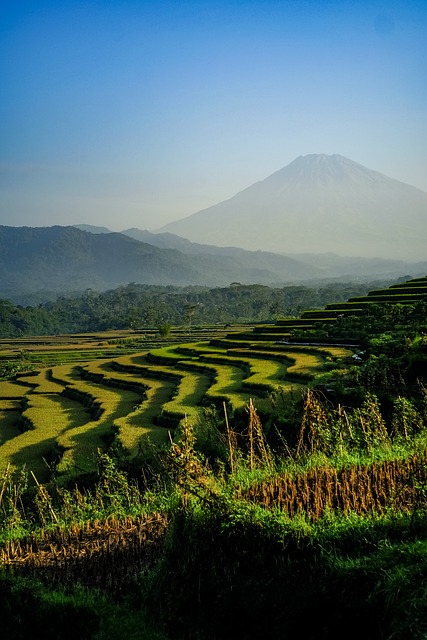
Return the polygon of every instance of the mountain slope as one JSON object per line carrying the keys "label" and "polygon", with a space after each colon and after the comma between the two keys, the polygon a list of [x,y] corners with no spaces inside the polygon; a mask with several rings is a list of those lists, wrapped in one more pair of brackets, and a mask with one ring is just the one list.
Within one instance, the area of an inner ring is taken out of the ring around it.
{"label": "mountain slope", "polygon": [[277,275],[285,274],[289,277],[305,278],[317,275],[317,269],[307,265],[297,257],[290,257],[266,251],[251,251],[232,246],[223,247],[206,244],[195,243],[171,233],[161,233],[157,234],[134,228],[120,232],[125,235],[160,248],[175,249],[181,251],[187,255],[198,256],[215,256],[224,264],[233,264],[237,267],[244,269],[257,270],[257,269],[266,270]]}
{"label": "mountain slope", "polygon": [[85,224],[77,224],[72,226],[79,229],[83,231],[88,231],[88,232],[97,234],[102,233],[112,233],[112,232],[109,228],[101,226],[97,226]]}
{"label": "mountain slope", "polygon": [[354,257],[343,257],[333,253],[313,254],[298,254],[289,256],[263,251],[250,251],[235,247],[220,247],[213,245],[195,243],[169,232],[161,233],[155,233],[135,228],[120,232],[126,235],[161,248],[170,248],[177,249],[185,254],[203,256],[207,254],[217,256],[222,256],[224,260],[231,258],[243,269],[255,267],[279,274],[285,273],[289,280],[295,276],[300,279],[351,278],[357,277],[368,278],[376,277],[393,279],[408,273],[419,275],[425,272],[427,268],[427,261],[415,263],[393,259],[366,258]]}
{"label": "mountain slope", "polygon": [[223,255],[187,255],[175,249],[162,249],[118,233],[90,233],[74,227],[62,227],[58,226],[38,228],[0,226],[0,296],[9,297],[16,291],[39,291],[43,289],[54,291],[80,291],[90,287],[97,290],[104,290],[132,282],[147,284],[225,286],[236,280],[243,283],[253,283],[268,284],[279,281],[283,282],[313,276],[317,269],[289,258],[276,255],[277,270],[270,269],[271,263],[263,264],[261,260],[242,264],[231,256]]}
{"label": "mountain slope", "polygon": [[427,233],[427,193],[362,166],[340,155],[313,155],[299,157],[290,164],[262,181],[255,183],[232,198],[167,225],[160,230],[178,234],[196,242],[207,242],[224,246],[235,245],[253,250],[258,249],[291,254],[332,252],[342,255],[415,261],[426,259]]}

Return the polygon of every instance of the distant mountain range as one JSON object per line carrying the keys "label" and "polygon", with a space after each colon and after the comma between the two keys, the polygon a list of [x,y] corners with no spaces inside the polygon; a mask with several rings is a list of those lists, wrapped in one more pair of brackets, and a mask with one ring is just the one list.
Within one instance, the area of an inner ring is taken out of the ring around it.
{"label": "distant mountain range", "polygon": [[[352,257],[342,256],[332,253],[314,254],[297,254],[290,256],[297,260],[300,267],[304,264],[304,271],[300,272],[298,279],[303,280],[309,278],[321,279],[336,278],[363,278],[378,277],[394,279],[408,273],[422,275],[427,267],[427,261],[413,262],[389,259]],[[235,247],[221,247],[193,242],[169,232],[159,233],[153,233],[149,231],[133,228],[121,231],[125,235],[162,248],[176,249],[190,255],[210,254],[220,256],[231,256],[238,259],[241,266],[253,266],[255,260],[259,267],[262,265],[270,271],[282,273],[285,264],[289,268],[289,263],[283,263],[283,255],[271,252],[261,251],[250,251]],[[312,270],[312,276],[307,276],[307,266]],[[84,226],[89,230],[88,224]]]}
{"label": "distant mountain range", "polygon": [[199,285],[211,287],[228,285],[233,282],[245,284],[263,284],[279,286],[290,283],[338,278],[349,279],[396,278],[405,275],[424,275],[427,270],[427,262],[412,264],[396,261],[357,259],[346,259],[332,254],[319,256],[309,255],[299,260],[285,256],[261,251],[253,252],[238,248],[200,245],[169,233],[157,234],[132,228],[119,234],[85,224],[85,230],[75,227],[14,227],[0,226],[0,297],[12,300],[23,300],[22,295],[45,291],[65,294],[90,288],[101,291],[132,282],[136,283],[180,286]]}
{"label": "distant mountain range", "polygon": [[412,261],[427,260],[427,193],[409,185],[387,177],[339,155],[313,154],[299,157],[287,166],[263,180],[250,186],[230,199],[164,226],[159,232],[170,232],[197,242],[225,246],[238,246],[247,249],[269,251],[285,254],[318,254],[331,252],[337,255]]}
{"label": "distant mountain range", "polygon": [[75,227],[14,227],[0,226],[0,296],[13,299],[17,292],[32,292],[42,290],[68,292],[88,289],[104,290],[133,282],[140,283],[184,286],[188,285],[227,286],[232,282],[270,284],[314,277],[317,271],[315,267],[285,256],[280,256],[236,250],[187,254],[174,248],[161,248],[120,233],[91,233]]}

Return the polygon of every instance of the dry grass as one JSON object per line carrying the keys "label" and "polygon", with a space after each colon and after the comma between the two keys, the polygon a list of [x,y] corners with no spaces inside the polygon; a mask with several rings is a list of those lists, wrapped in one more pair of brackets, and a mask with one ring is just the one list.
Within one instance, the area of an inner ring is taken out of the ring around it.
{"label": "dry grass", "polygon": [[270,481],[262,482],[239,492],[239,496],[268,508],[282,508],[290,515],[304,514],[310,518],[318,519],[328,510],[340,511],[346,514],[353,512],[358,514],[383,513],[392,508],[409,512],[419,503],[420,495],[419,486],[425,486],[427,479],[427,452],[402,460],[398,459],[367,465],[355,465],[341,469],[327,466],[312,468],[304,474],[293,475],[285,474],[276,476]]}
{"label": "dry grass", "polygon": [[90,587],[95,587],[112,592],[116,596],[122,589],[126,589],[134,577],[149,566],[161,551],[167,524],[166,517],[157,513],[119,521],[113,518],[100,522],[88,523],[84,526],[75,525],[66,529],[59,528],[42,537],[30,536],[25,539],[6,543],[0,551],[0,566],[17,574],[36,577],[44,580],[55,586],[59,584],[74,586],[76,581]]}

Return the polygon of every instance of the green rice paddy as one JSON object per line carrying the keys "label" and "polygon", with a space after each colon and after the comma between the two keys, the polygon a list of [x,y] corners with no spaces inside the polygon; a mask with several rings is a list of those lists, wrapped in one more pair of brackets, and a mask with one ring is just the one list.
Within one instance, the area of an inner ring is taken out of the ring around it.
{"label": "green rice paddy", "polygon": [[[296,345],[287,343],[288,328],[283,320],[275,325],[259,325],[253,330],[222,332],[216,337],[210,327],[206,341],[197,336],[188,343],[181,332],[182,342],[178,342],[178,333],[151,348],[143,348],[143,338],[98,333],[89,335],[34,339],[3,345],[2,358],[20,357],[25,346],[25,357],[37,370],[17,374],[13,380],[0,380],[0,469],[10,465],[16,470],[25,463],[42,481],[54,470],[58,480],[93,471],[98,448],[104,449],[114,442],[121,446],[126,455],[132,457],[152,443],[163,444],[173,437],[176,429],[184,419],[197,423],[204,408],[213,405],[221,409],[224,402],[230,415],[246,406],[251,399],[255,404],[275,389],[291,393],[303,391],[317,375],[324,373],[331,361],[346,360],[351,354],[351,350],[335,346]],[[331,315],[331,311],[313,311],[311,323]]]}

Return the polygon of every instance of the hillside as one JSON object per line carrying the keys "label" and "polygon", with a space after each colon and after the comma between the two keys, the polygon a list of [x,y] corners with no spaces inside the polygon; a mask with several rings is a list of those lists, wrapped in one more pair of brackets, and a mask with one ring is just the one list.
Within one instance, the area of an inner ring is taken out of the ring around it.
{"label": "hillside", "polygon": [[343,256],[411,260],[425,260],[427,237],[427,193],[371,170],[340,155],[313,154],[299,157],[287,166],[259,182],[255,183],[228,200],[166,225],[160,231],[175,233],[196,242],[208,242],[220,245],[234,245],[254,250],[259,249],[289,254],[333,252]]}
{"label": "hillside", "polygon": [[[396,279],[410,273],[413,277],[421,275],[427,270],[427,261],[417,262],[388,259],[339,256],[335,253],[292,254],[289,256],[261,250],[251,251],[232,246],[223,247],[210,244],[196,243],[170,232],[156,233],[135,228],[120,231],[125,235],[140,241],[165,249],[175,249],[189,255],[200,256],[211,255],[231,259],[243,269],[264,269],[279,275],[278,283],[283,280],[282,276],[283,272],[290,279],[296,268],[295,263],[289,263],[289,258],[298,261],[300,280],[310,279],[323,280],[335,278],[362,278],[367,280],[374,277],[379,278]],[[95,233],[100,233],[100,228],[87,225],[79,225],[79,228]]]}
{"label": "hillside", "polygon": [[194,243],[172,234],[156,234],[135,229],[114,233],[85,225],[85,230],[75,227],[14,227],[0,226],[0,296],[15,302],[44,290],[49,298],[48,292],[80,292],[89,289],[104,291],[131,283],[170,286],[190,286],[223,287],[234,283],[282,286],[286,283],[318,281],[339,277],[348,281],[355,278],[390,280],[408,274],[416,276],[425,272],[425,264],[413,264],[397,261],[340,258],[335,255],[305,255],[303,260],[263,251],[249,251],[235,247],[219,247]]}
{"label": "hillside", "polygon": [[58,226],[41,228],[0,226],[0,295],[11,299],[19,291],[31,292],[44,289],[52,291],[80,291],[90,288],[101,291],[132,282],[147,284],[222,286],[234,281],[267,284],[311,277],[316,273],[316,269],[295,259],[277,256],[264,260],[263,254],[249,254],[240,260],[232,255],[187,255],[175,249],[157,247],[118,233],[90,233],[74,227],[62,227]]}

